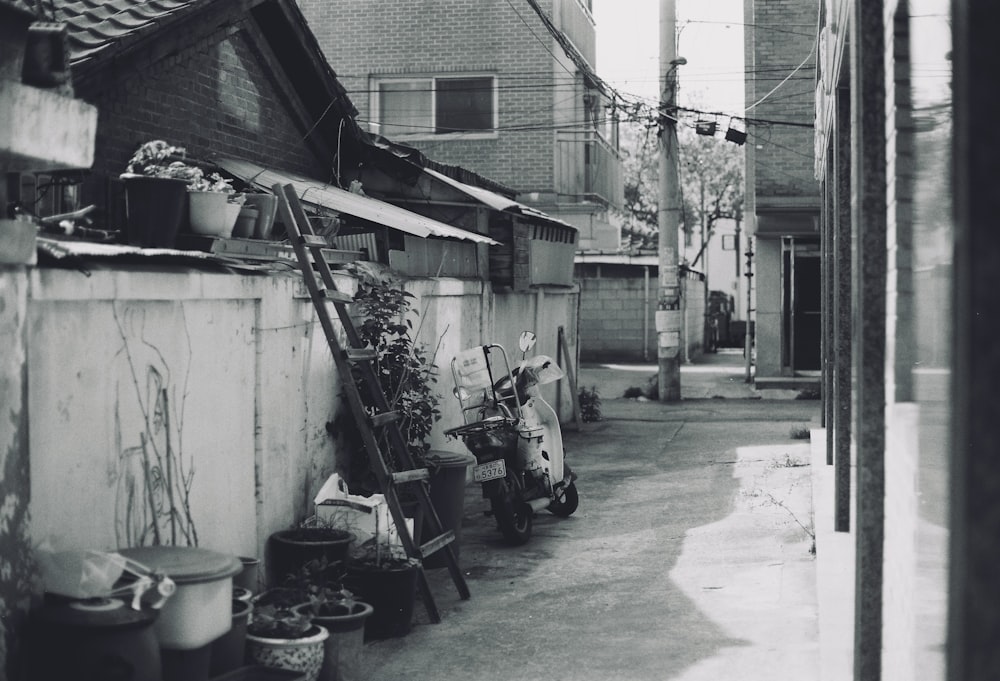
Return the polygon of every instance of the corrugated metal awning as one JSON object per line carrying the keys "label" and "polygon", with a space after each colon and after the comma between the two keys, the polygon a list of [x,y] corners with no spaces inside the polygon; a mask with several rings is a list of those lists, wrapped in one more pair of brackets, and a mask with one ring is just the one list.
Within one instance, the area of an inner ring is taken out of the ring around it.
{"label": "corrugated metal awning", "polygon": [[291,184],[302,203],[311,204],[359,218],[423,238],[431,236],[499,245],[496,240],[431,219],[377,199],[343,190],[317,180],[300,176],[287,171],[270,169],[255,163],[236,159],[225,158],[216,160],[217,165],[245,182],[270,192],[275,184]]}
{"label": "corrugated metal awning", "polygon": [[519,214],[534,221],[557,225],[578,231],[575,226],[553,217],[541,211],[488,190],[458,181],[430,168],[423,168],[423,172],[436,179],[449,185],[494,210]]}

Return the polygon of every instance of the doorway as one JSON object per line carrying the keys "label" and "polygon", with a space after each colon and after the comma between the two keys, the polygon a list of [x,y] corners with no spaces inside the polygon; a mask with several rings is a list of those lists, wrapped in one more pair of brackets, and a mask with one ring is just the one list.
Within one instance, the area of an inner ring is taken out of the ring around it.
{"label": "doorway", "polygon": [[817,239],[801,239],[785,237],[782,246],[782,275],[783,297],[782,305],[783,327],[783,365],[793,373],[815,372],[821,369],[821,301],[821,265],[819,243]]}

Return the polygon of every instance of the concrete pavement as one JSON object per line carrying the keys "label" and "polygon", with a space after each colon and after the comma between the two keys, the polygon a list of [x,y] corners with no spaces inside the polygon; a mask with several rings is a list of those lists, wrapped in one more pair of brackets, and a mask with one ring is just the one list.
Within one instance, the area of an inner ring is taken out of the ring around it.
{"label": "concrete pavement", "polygon": [[405,637],[366,644],[364,654],[365,679],[388,681],[413,679],[515,681],[543,678],[555,681],[777,679],[818,680],[820,659],[812,514],[811,455],[808,440],[791,436],[818,425],[819,401],[769,398],[743,382],[742,355],[721,353],[682,368],[682,401],[670,404],[622,399],[620,388],[643,384],[656,367],[582,367],[578,384],[598,387],[604,420],[564,430],[567,458],[579,475],[580,508],[570,519],[538,514],[533,539],[524,547],[505,546],[476,485],[468,484],[459,558],[473,598],[459,600],[445,569],[427,571],[443,621],[430,625],[418,600],[413,631]]}

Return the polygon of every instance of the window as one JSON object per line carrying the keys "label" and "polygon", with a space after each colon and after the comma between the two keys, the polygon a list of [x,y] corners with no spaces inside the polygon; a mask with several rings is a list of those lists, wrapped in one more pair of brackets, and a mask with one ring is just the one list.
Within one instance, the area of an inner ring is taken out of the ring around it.
{"label": "window", "polygon": [[403,79],[388,79],[380,81],[375,89],[377,97],[375,118],[380,132],[388,137],[446,134],[451,133],[493,133],[496,126],[496,90],[494,76],[464,76]]}

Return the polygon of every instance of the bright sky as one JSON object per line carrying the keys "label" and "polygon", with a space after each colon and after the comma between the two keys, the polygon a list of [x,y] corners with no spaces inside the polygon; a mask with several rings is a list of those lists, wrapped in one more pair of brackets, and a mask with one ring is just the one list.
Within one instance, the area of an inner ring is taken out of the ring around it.
{"label": "bright sky", "polygon": [[[677,54],[687,59],[687,64],[678,68],[679,105],[740,115],[743,111],[743,0],[676,0],[677,27],[679,32]],[[597,74],[621,92],[639,95],[654,103],[658,101],[659,41],[659,20],[660,0],[593,0],[593,12],[597,25]]]}

